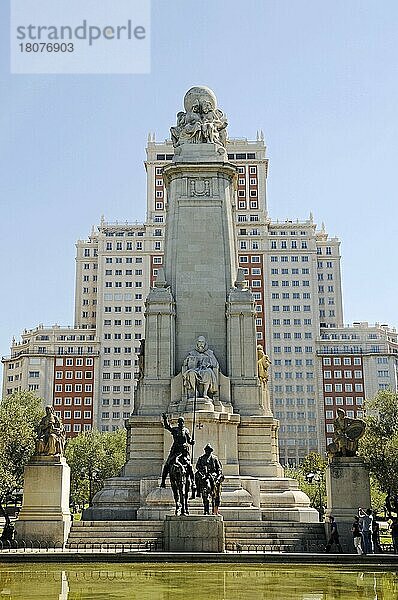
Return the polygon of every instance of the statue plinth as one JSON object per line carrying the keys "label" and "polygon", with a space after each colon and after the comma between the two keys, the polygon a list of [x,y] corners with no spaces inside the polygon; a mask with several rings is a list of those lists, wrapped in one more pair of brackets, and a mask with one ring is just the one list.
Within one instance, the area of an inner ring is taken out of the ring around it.
{"label": "statue plinth", "polygon": [[175,149],[174,162],[177,163],[203,163],[224,162],[228,161],[227,153],[225,148],[213,143],[201,143],[199,144],[185,144]]}
{"label": "statue plinth", "polygon": [[354,520],[354,516],[358,514],[358,507],[366,509],[371,506],[369,473],[363,459],[358,456],[353,457],[333,457],[327,466],[326,471],[327,504],[326,517],[333,516],[336,520],[343,550],[355,554],[355,550],[353,545],[351,528]]}
{"label": "statue plinth", "polygon": [[71,525],[71,516],[69,506],[70,476],[70,469],[64,457],[56,456],[35,456],[26,466],[24,472],[24,483],[23,504],[15,528],[17,541],[37,541],[43,543],[62,545],[66,542]]}
{"label": "statue plinth", "polygon": [[225,551],[225,536],[223,519],[221,515],[202,516],[177,516],[167,515],[164,524],[164,533],[165,551],[172,552],[200,552],[217,553]]}

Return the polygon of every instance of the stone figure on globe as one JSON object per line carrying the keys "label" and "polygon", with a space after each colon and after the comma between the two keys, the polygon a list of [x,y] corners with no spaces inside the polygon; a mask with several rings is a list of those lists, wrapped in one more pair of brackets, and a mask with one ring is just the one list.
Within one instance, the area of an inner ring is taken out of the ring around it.
{"label": "stone figure on globe", "polygon": [[217,101],[214,93],[208,87],[193,87],[185,94],[184,101],[185,112],[181,111],[177,114],[177,126],[170,128],[172,141],[178,155],[178,148],[184,144],[212,143],[224,149],[227,141],[226,128],[228,124],[225,116],[221,110],[217,108]]}
{"label": "stone figure on globe", "polygon": [[209,348],[205,337],[199,336],[196,341],[195,349],[191,350],[185,359],[182,368],[183,383],[189,397],[195,396],[195,387],[199,396],[205,398],[209,398],[209,393],[212,397],[217,393],[219,377],[219,364],[213,352]]}

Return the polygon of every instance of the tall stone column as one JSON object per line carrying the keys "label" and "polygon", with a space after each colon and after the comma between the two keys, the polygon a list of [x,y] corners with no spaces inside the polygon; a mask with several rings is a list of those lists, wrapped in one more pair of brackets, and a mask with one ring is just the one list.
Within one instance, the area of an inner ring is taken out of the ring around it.
{"label": "tall stone column", "polygon": [[257,370],[257,361],[256,338],[254,300],[245,280],[243,269],[238,269],[238,277],[234,287],[230,291],[228,296],[226,313],[227,317],[227,341],[228,373],[231,383],[231,399],[234,409],[242,415],[271,415],[268,397],[259,380]]}
{"label": "tall stone column", "polygon": [[159,269],[157,280],[154,286],[150,291],[146,301],[145,322],[145,345],[140,358],[141,362],[140,368],[141,374],[137,392],[134,413],[138,415],[158,415],[167,409],[170,397],[170,381],[174,374],[175,352],[174,348],[175,328],[175,303],[170,288],[165,281],[163,269]]}
{"label": "tall stone column", "polygon": [[188,156],[183,152],[179,161],[165,168],[164,173],[168,199],[168,207],[165,252],[166,281],[171,286],[176,304],[175,371],[180,371],[184,359],[198,336],[204,336],[217,357],[223,373],[227,374],[227,346],[225,302],[232,283],[236,277],[237,263],[232,213],[236,168],[221,161],[215,144],[192,144],[182,148],[189,150]]}

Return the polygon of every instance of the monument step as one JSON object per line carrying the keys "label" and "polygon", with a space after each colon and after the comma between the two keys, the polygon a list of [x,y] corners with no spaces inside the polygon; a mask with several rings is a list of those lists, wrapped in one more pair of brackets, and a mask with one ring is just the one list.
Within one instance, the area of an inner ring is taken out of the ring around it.
{"label": "monument step", "polygon": [[[300,523],[257,521],[244,520],[239,522],[224,520],[226,544],[239,544],[243,546],[256,545],[277,546],[281,551],[295,547],[302,541],[321,544],[325,543],[325,532],[323,523]],[[150,543],[163,544],[163,538],[164,524],[163,520],[150,521],[146,520],[139,521],[77,521],[73,523],[68,539],[67,548],[77,544],[95,544],[102,545],[106,544],[135,545]]]}

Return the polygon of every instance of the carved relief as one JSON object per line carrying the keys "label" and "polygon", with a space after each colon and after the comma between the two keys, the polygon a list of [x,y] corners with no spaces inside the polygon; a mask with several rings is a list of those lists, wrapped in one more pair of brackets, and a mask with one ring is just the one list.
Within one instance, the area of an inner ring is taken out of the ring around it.
{"label": "carved relief", "polygon": [[190,179],[190,193],[191,197],[210,197],[210,179],[197,179]]}

